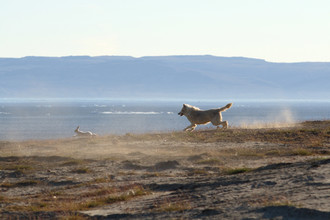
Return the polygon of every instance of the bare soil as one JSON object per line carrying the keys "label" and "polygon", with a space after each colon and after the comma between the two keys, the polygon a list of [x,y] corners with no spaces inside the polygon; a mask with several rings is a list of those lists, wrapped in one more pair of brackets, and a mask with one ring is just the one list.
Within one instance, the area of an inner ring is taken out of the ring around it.
{"label": "bare soil", "polygon": [[73,138],[54,140],[0,141],[0,219],[163,219],[330,219],[330,121],[308,121],[284,127],[251,129],[231,128],[224,130],[199,130],[192,132],[181,132],[142,134],[111,135],[88,138]]}

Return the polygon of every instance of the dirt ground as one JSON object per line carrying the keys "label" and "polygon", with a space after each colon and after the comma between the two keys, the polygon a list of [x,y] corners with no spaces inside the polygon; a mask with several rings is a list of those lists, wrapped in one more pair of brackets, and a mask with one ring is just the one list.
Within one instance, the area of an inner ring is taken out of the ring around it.
{"label": "dirt ground", "polygon": [[90,138],[72,138],[56,140],[0,141],[0,219],[178,219],[330,219],[330,121],[310,121],[284,127],[250,128],[230,128],[226,130],[199,130],[192,132],[179,132],[144,134],[109,135]]}

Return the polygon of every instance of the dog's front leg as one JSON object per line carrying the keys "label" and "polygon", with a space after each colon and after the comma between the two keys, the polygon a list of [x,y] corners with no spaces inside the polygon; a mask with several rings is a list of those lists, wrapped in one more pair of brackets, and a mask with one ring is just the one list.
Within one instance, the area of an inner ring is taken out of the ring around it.
{"label": "dog's front leg", "polygon": [[185,131],[189,131],[187,130],[193,131],[197,125],[196,124],[192,124],[190,125],[183,130]]}

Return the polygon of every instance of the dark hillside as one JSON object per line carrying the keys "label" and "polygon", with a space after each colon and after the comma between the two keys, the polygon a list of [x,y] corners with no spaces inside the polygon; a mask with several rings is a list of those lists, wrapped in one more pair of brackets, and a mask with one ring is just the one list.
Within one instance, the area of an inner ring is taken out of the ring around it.
{"label": "dark hillside", "polygon": [[78,97],[92,98],[97,97],[122,98],[195,98],[218,99],[247,98],[263,98],[282,99],[291,98],[324,99],[330,96],[330,63],[271,63],[263,60],[237,57],[193,56],[180,56],[146,57],[139,58],[111,56],[94,57],[82,56],[70,57],[35,57],[13,58],[0,58],[0,98],[21,98],[28,97],[32,98],[63,97],[73,98]]}

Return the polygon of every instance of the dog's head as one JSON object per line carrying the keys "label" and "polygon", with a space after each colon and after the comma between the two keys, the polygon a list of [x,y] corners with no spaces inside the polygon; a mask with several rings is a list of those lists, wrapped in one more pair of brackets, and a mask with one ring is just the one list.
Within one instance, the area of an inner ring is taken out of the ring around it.
{"label": "dog's head", "polygon": [[187,109],[187,105],[185,104],[183,104],[183,106],[181,110],[181,111],[177,114],[181,116],[185,115]]}

